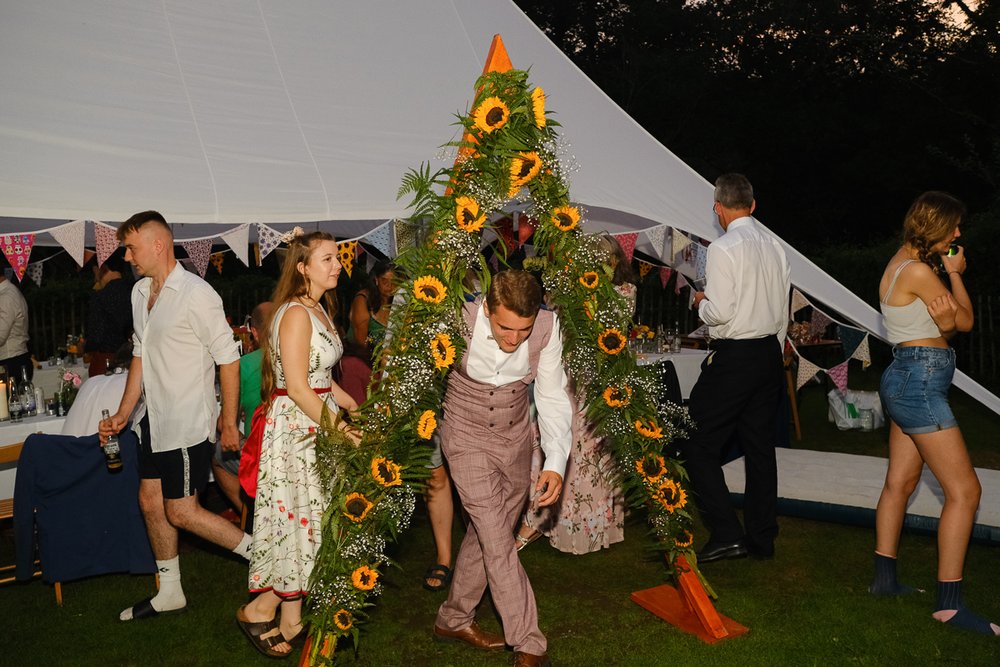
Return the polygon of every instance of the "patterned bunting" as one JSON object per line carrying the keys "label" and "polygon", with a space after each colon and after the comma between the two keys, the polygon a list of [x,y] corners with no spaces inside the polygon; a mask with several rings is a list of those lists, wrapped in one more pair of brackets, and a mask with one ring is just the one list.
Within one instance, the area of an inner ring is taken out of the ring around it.
{"label": "patterned bunting", "polygon": [[695,273],[697,280],[703,282],[706,280],[707,268],[707,257],[708,251],[706,247],[698,243],[690,246],[695,249],[695,258],[694,263],[696,272]]}
{"label": "patterned bunting", "polygon": [[229,246],[244,265],[249,267],[249,256],[248,252],[249,236],[249,224],[244,224],[219,236]]}
{"label": "patterned bunting", "polygon": [[796,389],[799,390],[817,374],[822,369],[804,358],[800,355],[798,360],[797,383]]}
{"label": "patterned bunting", "polygon": [[791,313],[794,314],[804,307],[810,305],[806,298],[797,288],[793,288],[791,300]]}
{"label": "patterned bunting", "polygon": [[196,268],[199,275],[204,278],[211,255],[212,243],[211,239],[198,240],[182,242],[181,244]]}
{"label": "patterned bunting", "polygon": [[26,269],[28,277],[38,286],[41,287],[43,268],[43,262],[37,262],[27,265]]}
{"label": "patterned bunting", "polygon": [[652,265],[646,262],[640,260],[638,263],[639,273],[641,278],[645,278],[649,274],[653,267]]}
{"label": "patterned bunting", "polygon": [[849,360],[845,360],[845,361],[831,368],[826,371],[828,375],[841,392],[846,392],[848,384],[848,368]]}
{"label": "patterned bunting", "polygon": [[27,268],[29,256],[34,243],[35,234],[18,234],[16,235],[5,235],[0,238],[0,245],[19,282],[23,280],[23,277]]}
{"label": "patterned bunting", "polygon": [[687,237],[679,230],[673,228],[671,239],[672,248],[671,257],[675,258],[684,251],[687,246],[691,244],[691,240]]}
{"label": "patterned bunting", "polygon": [[617,234],[615,237],[622,248],[625,254],[627,261],[631,262],[632,261],[638,234],[636,233]]}
{"label": "patterned bunting", "polygon": [[405,220],[396,220],[394,223],[395,238],[397,251],[401,249],[406,249],[414,246],[416,242],[416,234],[414,226],[410,224]]}
{"label": "patterned bunting", "polygon": [[675,288],[675,294],[680,294],[680,290],[684,287],[689,286],[688,282],[684,275],[678,272],[676,275]]}
{"label": "patterned bunting", "polygon": [[667,226],[663,225],[659,225],[644,231],[646,236],[652,246],[655,255],[661,259],[665,259],[663,256],[664,244]]}
{"label": "patterned bunting", "polygon": [[871,364],[869,345],[869,335],[867,333],[854,351],[850,357],[854,359],[860,360],[864,369],[867,369]]}
{"label": "patterned bunting", "polygon": [[365,240],[367,241],[384,255],[388,257],[393,257],[396,253],[393,231],[394,226],[392,222],[388,222],[371,231],[365,236]]}
{"label": "patterned bunting", "polygon": [[259,249],[258,264],[277,247],[281,241],[281,234],[276,230],[262,223],[257,223],[259,244]]}
{"label": "patterned bunting", "polygon": [[661,267],[659,272],[662,288],[665,289],[672,273],[672,269],[668,267]]}
{"label": "patterned bunting", "polygon": [[99,267],[116,251],[120,244],[117,235],[117,228],[98,221],[94,221],[94,227],[96,243],[97,263]]}
{"label": "patterned bunting", "polygon": [[346,241],[338,244],[338,253],[340,262],[349,277],[351,278],[358,245],[358,241]]}
{"label": "patterned bunting", "polygon": [[55,241],[60,244],[81,268],[85,262],[84,256],[85,220],[78,220],[47,230]]}
{"label": "patterned bunting", "polygon": [[823,335],[826,329],[833,321],[830,317],[818,309],[814,307],[811,319],[810,320],[810,332],[815,335]]}
{"label": "patterned bunting", "polygon": [[211,263],[218,273],[221,274],[224,262],[224,252],[218,252],[212,254],[210,258]]}
{"label": "patterned bunting", "polygon": [[850,358],[866,336],[865,331],[844,325],[838,325],[837,329],[839,338],[841,342],[844,353]]}

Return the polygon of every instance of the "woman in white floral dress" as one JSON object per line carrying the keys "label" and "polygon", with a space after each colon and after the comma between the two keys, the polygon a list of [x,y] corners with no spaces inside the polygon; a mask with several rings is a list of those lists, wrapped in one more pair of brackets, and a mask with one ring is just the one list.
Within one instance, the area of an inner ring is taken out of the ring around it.
{"label": "woman in white floral dress", "polygon": [[[301,607],[321,538],[321,518],[330,500],[322,489],[316,467],[315,434],[326,410],[332,418],[340,408],[355,410],[358,404],[331,379],[331,370],[343,353],[343,345],[321,300],[337,283],[341,268],[334,239],[324,231],[293,236],[273,298],[276,307],[263,348],[262,387],[268,406],[259,464],[253,540],[249,573],[249,589],[261,594],[236,612],[239,625],[256,649],[272,658],[291,654],[291,642],[302,634]],[[280,624],[276,617],[279,603],[281,607]]]}

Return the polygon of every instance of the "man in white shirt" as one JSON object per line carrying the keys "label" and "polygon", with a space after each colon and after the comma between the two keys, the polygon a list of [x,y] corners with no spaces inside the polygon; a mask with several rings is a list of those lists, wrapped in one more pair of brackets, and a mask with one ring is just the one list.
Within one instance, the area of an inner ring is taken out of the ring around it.
{"label": "man in white shirt", "polygon": [[126,609],[119,615],[122,621],[153,617],[161,613],[179,611],[187,605],[181,585],[178,556],[178,529],[188,530],[247,559],[253,538],[224,519],[199,506],[197,495],[207,483],[213,454],[218,410],[213,377],[218,364],[222,397],[221,446],[228,450],[238,449],[239,353],[218,294],[202,279],[184,269],[175,259],[172,232],[161,214],[150,210],[133,216],[118,228],[118,237],[126,247],[126,258],[143,278],[132,288],[133,354],[124,395],[116,413],[99,425],[102,443],[109,434],[122,430],[140,397],[144,398],[147,412],[141,423],[140,456],[140,502],[159,573],[159,593]]}
{"label": "man in white shirt", "polygon": [[[557,317],[550,311],[539,311],[542,295],[537,279],[524,271],[506,271],[494,276],[485,303],[466,303],[464,313],[469,333],[465,355],[449,376],[440,431],[442,447],[455,486],[470,520],[456,560],[449,597],[439,609],[433,635],[439,641],[459,641],[484,650],[503,650],[505,642],[515,650],[515,665],[548,665],[546,639],[539,629],[533,591],[516,552],[514,532],[528,501],[533,436],[528,407],[529,384],[534,380],[541,445],[546,459],[532,496],[543,507],[558,501],[571,442],[573,408],[566,391],[567,379],[562,364],[562,344]],[[481,630],[475,621],[476,609],[488,586],[503,625],[504,637]]]}
{"label": "man in white shirt", "polygon": [[[764,559],[773,557],[777,525],[777,470],[774,446],[776,421],[783,384],[783,348],[788,319],[790,269],[782,246],[751,215],[755,208],[752,185],[741,174],[725,174],[716,181],[714,210],[725,233],[708,247],[706,292],[696,292],[693,305],[709,328],[711,351],[690,397],[690,413],[698,428],[682,449],[701,515],[712,535],[698,555],[699,563],[751,555]],[[722,469],[722,454],[733,436],[737,437],[745,455],[744,530],[733,506]]]}
{"label": "man in white shirt", "polygon": [[22,375],[22,368],[27,369],[29,380],[33,375],[33,366],[28,349],[28,312],[26,302],[18,287],[14,285],[0,271],[0,366],[5,367],[9,378],[21,383]]}

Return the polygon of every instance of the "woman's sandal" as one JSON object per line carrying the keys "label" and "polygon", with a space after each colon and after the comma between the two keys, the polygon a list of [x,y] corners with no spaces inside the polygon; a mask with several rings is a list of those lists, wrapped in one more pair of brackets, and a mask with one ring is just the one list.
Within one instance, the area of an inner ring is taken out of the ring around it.
{"label": "woman's sandal", "polygon": [[517,532],[514,536],[517,543],[517,551],[519,552],[535,541],[542,537],[542,534],[536,530],[533,530],[532,535],[526,537]]}
{"label": "woman's sandal", "polygon": [[[236,622],[255,649],[263,655],[270,658],[278,659],[290,657],[293,651],[283,652],[275,650],[275,646],[287,643],[291,646],[281,633],[276,619],[262,622],[252,622],[245,616],[245,604],[236,611]],[[266,638],[261,637],[274,630],[279,630],[276,634]]]}
{"label": "woman's sandal", "polygon": [[[447,566],[440,564],[434,564],[425,571],[423,578],[423,588],[430,591],[434,592],[443,590],[447,588],[452,578],[452,570]],[[430,583],[433,580],[437,580],[438,584]]]}

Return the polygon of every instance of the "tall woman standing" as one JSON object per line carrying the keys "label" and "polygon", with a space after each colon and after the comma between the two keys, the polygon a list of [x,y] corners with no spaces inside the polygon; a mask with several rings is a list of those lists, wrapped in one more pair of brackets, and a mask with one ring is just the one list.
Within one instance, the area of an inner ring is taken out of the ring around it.
{"label": "tall woman standing", "polygon": [[937,601],[933,618],[946,624],[986,634],[1000,634],[1000,628],[964,607],[961,596],[964,561],[982,490],[946,396],[955,370],[955,353],[947,341],[957,332],[970,332],[974,321],[972,305],[962,277],[967,267],[963,248],[951,245],[960,235],[959,226],[966,209],[963,204],[946,193],[931,191],[918,196],[904,218],[903,244],[889,262],[880,283],[880,305],[894,359],[881,378],[880,395],[890,418],[889,465],[876,516],[875,578],[869,590],[876,595],[898,595],[913,591],[896,580],[896,558],[906,507],[926,463],[942,487],[945,498],[938,531]]}
{"label": "tall woman standing", "polygon": [[[262,392],[268,404],[258,475],[253,542],[250,561],[249,589],[261,594],[237,611],[237,621],[255,649],[270,657],[282,657],[291,653],[291,642],[302,632],[301,613],[302,601],[321,541],[321,518],[331,499],[323,492],[316,468],[315,434],[326,410],[333,416],[341,408],[354,411],[358,404],[331,379],[331,371],[344,349],[331,319],[332,301],[327,293],[336,287],[341,269],[333,237],[322,231],[292,237],[272,300],[276,308],[263,346]],[[275,617],[280,604],[280,623]]]}

